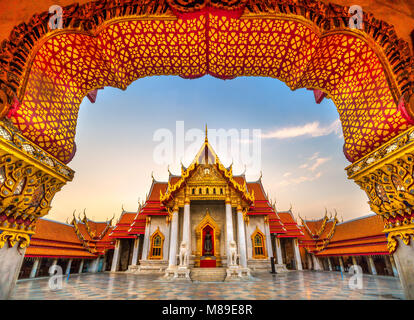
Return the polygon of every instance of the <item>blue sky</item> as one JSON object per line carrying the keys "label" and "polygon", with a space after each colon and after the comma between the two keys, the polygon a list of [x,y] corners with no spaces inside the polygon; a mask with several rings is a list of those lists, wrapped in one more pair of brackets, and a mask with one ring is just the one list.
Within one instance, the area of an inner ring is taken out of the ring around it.
{"label": "blue sky", "polygon": [[[224,81],[207,76],[199,79],[191,80],[165,76],[140,79],[131,84],[125,92],[111,87],[99,91],[96,103],[92,105],[86,97],[81,104],[76,135],[77,153],[69,166],[76,171],[75,179],[64,187],[54,198],[49,218],[64,221],[76,210],[77,214],[86,209],[87,216],[96,220],[105,220],[114,214],[119,217],[122,205],[127,210],[136,210],[138,198],[143,199],[149,190],[152,171],[157,180],[164,180],[168,177],[167,166],[155,163],[153,154],[158,142],[153,140],[154,133],[161,128],[166,128],[175,134],[176,121],[184,121],[185,130],[196,128],[203,130],[206,123],[209,129],[261,129],[262,135],[261,154],[264,187],[272,199],[276,199],[278,210],[287,210],[292,203],[294,213],[309,218],[317,218],[323,216],[326,206],[329,212],[336,210],[345,220],[364,215],[369,212],[366,195],[359,187],[347,178],[344,169],[349,163],[342,154],[343,139],[341,129],[338,125],[338,114],[332,101],[325,99],[319,106],[314,102],[313,93],[305,89],[292,91],[283,83],[276,79],[247,77]],[[235,175],[244,169],[240,166],[234,166]],[[171,171],[179,172],[179,164],[171,166]],[[256,179],[258,174],[251,175],[247,169],[247,178]]]}

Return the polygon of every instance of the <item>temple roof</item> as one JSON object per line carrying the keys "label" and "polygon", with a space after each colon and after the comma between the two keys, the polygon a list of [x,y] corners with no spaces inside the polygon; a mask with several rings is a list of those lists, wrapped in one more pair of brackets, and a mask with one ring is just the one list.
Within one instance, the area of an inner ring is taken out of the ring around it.
{"label": "temple roof", "polygon": [[[313,252],[318,256],[353,255],[364,255],[389,254],[386,237],[383,232],[384,224],[381,217],[375,214],[371,214],[359,218],[336,224],[331,229],[330,239],[324,231],[321,236],[317,238],[312,238],[308,233],[304,238],[300,240],[300,246],[307,249],[308,251]],[[324,219],[320,219],[313,224],[309,221],[306,221],[306,227],[302,226],[303,230],[307,231],[314,226],[319,226],[315,230],[321,230],[321,226],[320,222]],[[329,220],[326,224],[326,229],[330,229],[330,223],[335,224],[335,221]]]}
{"label": "temple roof", "polygon": [[116,238],[136,238],[136,236],[129,233],[131,226],[133,223],[135,219],[138,214],[138,212],[129,212],[123,211],[116,225],[110,234],[109,233],[109,238],[113,239]]}
{"label": "temple roof", "polygon": [[45,257],[68,258],[94,258],[97,256],[89,252],[83,245],[75,233],[73,225],[58,222],[40,218],[36,223],[36,233],[32,236],[30,244],[25,253],[25,257]]}
{"label": "temple roof", "polygon": [[289,211],[278,211],[277,214],[280,218],[284,228],[286,229],[286,233],[282,234],[279,234],[278,237],[303,237],[304,235],[303,231],[301,229],[294,218],[291,210],[287,210]]}

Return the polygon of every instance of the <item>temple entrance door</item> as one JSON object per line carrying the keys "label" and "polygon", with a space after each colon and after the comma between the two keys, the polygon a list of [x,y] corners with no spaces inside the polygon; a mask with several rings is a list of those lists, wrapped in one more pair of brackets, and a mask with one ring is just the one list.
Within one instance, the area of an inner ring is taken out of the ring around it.
{"label": "temple entrance door", "polygon": [[220,249],[220,228],[211,216],[207,209],[206,215],[196,228],[197,248],[196,256],[195,261],[195,266],[204,267],[216,267],[221,266]]}
{"label": "temple entrance door", "polygon": [[200,259],[200,267],[216,267],[216,258],[214,255],[214,231],[212,227],[210,225],[206,225],[202,230],[202,256]]}

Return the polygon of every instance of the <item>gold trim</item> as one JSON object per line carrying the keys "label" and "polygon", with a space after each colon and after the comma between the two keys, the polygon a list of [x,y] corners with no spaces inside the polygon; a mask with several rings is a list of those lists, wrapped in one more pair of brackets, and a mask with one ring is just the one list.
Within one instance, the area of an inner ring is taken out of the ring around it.
{"label": "gold trim", "polygon": [[[264,233],[256,226],[256,228],[252,235],[251,234],[252,246],[252,255],[253,259],[265,259],[269,256],[267,254],[266,241],[266,237]],[[261,235],[262,241],[263,255],[257,255],[255,252],[255,248],[256,248],[255,244],[254,239],[257,234]]]}

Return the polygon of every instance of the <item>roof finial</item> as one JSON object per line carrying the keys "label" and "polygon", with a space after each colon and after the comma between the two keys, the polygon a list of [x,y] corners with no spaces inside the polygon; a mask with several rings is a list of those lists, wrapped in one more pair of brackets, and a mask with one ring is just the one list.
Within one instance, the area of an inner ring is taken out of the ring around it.
{"label": "roof finial", "polygon": [[155,181],[154,174],[153,170],[151,173],[151,177],[153,181]]}
{"label": "roof finial", "polygon": [[292,203],[290,203],[290,206],[289,211],[292,212]]}
{"label": "roof finial", "polygon": [[170,165],[168,165],[167,168],[167,170],[170,176],[172,175],[170,169]]}
{"label": "roof finial", "polygon": [[125,212],[123,205],[123,203],[121,207],[122,209],[122,213]]}
{"label": "roof finial", "polygon": [[207,123],[205,126],[205,142],[209,141],[208,140],[208,132]]}

